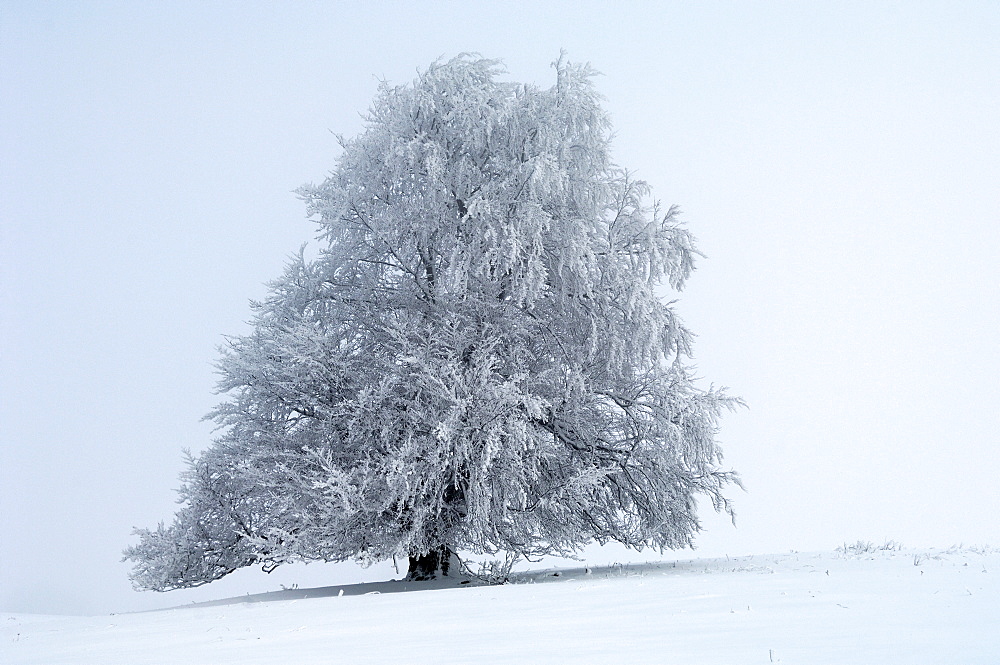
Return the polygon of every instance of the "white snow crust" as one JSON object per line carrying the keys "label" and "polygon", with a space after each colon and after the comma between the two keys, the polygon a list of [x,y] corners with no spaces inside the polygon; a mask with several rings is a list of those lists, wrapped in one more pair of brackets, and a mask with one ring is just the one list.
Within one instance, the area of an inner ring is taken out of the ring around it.
{"label": "white snow crust", "polygon": [[947,550],[879,550],[867,552],[796,553],[525,572],[505,586],[460,585],[457,581],[418,583],[391,582],[313,589],[295,589],[146,613],[85,617],[0,614],[0,664],[142,665],[312,663],[642,663],[689,664],[793,663],[1000,664],[1000,550],[954,548]]}

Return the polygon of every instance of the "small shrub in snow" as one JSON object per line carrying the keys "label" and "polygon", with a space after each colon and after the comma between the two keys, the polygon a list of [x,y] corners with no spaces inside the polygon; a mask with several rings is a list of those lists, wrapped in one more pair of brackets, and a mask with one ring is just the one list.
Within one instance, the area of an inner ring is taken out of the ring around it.
{"label": "small shrub in snow", "polygon": [[845,543],[841,546],[837,547],[836,551],[848,556],[857,556],[879,552],[894,552],[902,549],[902,545],[894,540],[887,540],[881,545],[876,545],[872,541],[859,540],[852,544]]}

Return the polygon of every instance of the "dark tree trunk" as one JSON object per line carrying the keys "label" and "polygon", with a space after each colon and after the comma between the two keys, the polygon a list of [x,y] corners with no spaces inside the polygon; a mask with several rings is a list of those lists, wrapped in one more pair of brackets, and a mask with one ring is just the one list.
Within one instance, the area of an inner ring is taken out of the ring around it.
{"label": "dark tree trunk", "polygon": [[449,576],[449,573],[454,552],[446,546],[420,555],[410,555],[406,581],[417,581],[434,579],[440,576]]}

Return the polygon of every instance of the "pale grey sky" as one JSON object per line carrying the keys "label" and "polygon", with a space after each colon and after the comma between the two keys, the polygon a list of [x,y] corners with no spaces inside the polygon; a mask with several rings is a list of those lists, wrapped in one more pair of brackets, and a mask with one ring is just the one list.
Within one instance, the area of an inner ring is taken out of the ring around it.
{"label": "pale grey sky", "polygon": [[211,441],[211,427],[198,419],[215,404],[213,363],[222,335],[243,332],[250,299],[260,297],[289,254],[314,234],[293,188],[323,178],[339,153],[332,133],[355,134],[380,77],[402,84],[437,57],[472,51],[505,60],[512,78],[549,86],[560,47],[605,73],[598,83],[616,125],[616,159],[649,181],[663,203],[678,203],[706,255],[676,308],[698,336],[695,359],[705,383],[728,385],[752,407],[725,419],[721,435],[729,464],[742,473],[749,492],[734,492],[739,528],[707,513],[699,552],[706,555],[834,548],[844,541],[896,539],[910,545],[1000,544],[1000,496],[996,479],[1000,433],[1000,5],[994,2],[700,3],[660,2],[371,3],[363,10],[341,3],[52,3],[0,1],[0,562],[0,610],[58,613],[121,611],[278,588],[280,583],[330,584],[395,575],[387,565],[364,571],[351,564],[299,568],[269,576],[249,571],[197,591],[158,595],[132,593],[119,555],[133,528],[171,519],[184,447],[199,451]]}

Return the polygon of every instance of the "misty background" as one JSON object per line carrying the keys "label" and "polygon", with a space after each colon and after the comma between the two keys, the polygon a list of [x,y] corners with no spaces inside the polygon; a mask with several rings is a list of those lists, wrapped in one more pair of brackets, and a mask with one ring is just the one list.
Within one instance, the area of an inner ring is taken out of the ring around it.
{"label": "misty background", "polygon": [[[738,526],[705,508],[698,550],[666,553],[667,558],[831,549],[847,541],[893,539],[909,546],[1000,544],[1000,453],[1000,5],[993,2],[704,3],[648,2],[369,3],[73,3],[0,1],[0,609],[18,612],[104,614],[279,589],[398,577],[390,562],[364,570],[353,563],[296,565],[269,575],[249,569],[201,589],[160,594],[132,592],[121,557],[133,529],[172,519],[184,447],[198,453],[212,440],[212,425],[199,419],[217,403],[213,363],[224,335],[246,332],[249,306],[314,229],[292,189],[324,178],[340,153],[333,133],[356,135],[380,79],[403,85],[435,59],[472,51],[504,60],[511,79],[550,87],[559,50],[604,72],[597,82],[616,127],[614,154],[666,204],[678,203],[704,254],[675,309],[697,336],[694,358],[704,385],[727,385],[751,407],[724,418],[720,435],[727,464],[741,473],[748,491],[732,490]],[[591,561],[650,560],[659,553],[590,548]]]}

